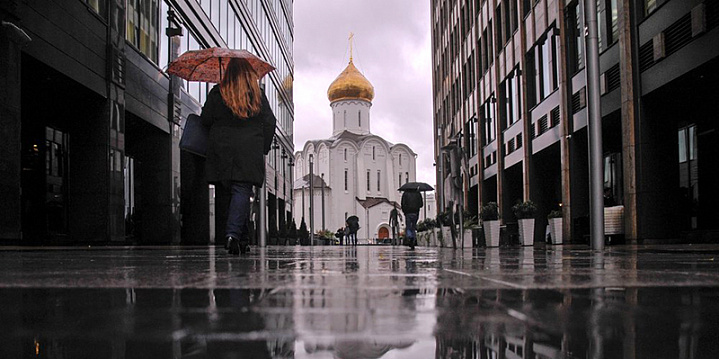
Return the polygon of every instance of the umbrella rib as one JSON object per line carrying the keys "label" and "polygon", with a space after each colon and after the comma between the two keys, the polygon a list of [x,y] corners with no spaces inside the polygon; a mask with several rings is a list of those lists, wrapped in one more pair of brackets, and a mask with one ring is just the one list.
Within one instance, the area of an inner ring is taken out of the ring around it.
{"label": "umbrella rib", "polygon": [[192,70],[188,76],[190,79],[195,72],[197,68],[198,68],[207,61],[212,59],[212,57],[208,57],[201,62],[196,65]]}

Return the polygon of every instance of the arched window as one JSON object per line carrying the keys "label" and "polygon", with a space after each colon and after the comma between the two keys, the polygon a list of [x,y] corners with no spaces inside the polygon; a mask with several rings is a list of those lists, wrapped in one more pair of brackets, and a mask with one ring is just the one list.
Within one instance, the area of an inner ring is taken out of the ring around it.
{"label": "arched window", "polygon": [[375,150],[375,146],[373,146],[372,149],[372,156],[373,162],[376,158],[376,154],[375,156],[376,151]]}
{"label": "arched window", "polygon": [[347,126],[347,112],[348,111],[344,110],[343,121],[343,125],[345,129]]}
{"label": "arched window", "polygon": [[362,127],[362,121],[361,110],[359,110],[358,113],[358,126],[361,127]]}
{"label": "arched window", "polygon": [[401,167],[402,163],[402,155],[400,152],[399,157],[399,164]]}
{"label": "arched window", "polygon": [[344,160],[346,163],[347,159],[347,148],[344,148]]}

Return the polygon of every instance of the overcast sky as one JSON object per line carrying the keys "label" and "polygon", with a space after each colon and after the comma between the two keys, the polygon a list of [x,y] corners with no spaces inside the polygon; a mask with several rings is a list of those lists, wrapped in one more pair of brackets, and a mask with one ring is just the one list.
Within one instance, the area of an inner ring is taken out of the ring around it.
{"label": "overcast sky", "polygon": [[434,185],[432,111],[430,14],[430,2],[425,0],[298,0],[294,2],[294,54],[295,74],[294,85],[295,121],[294,144],[296,150],[301,150],[307,140],[330,138],[332,134],[332,115],[327,96],[327,89],[331,83],[347,65],[349,60],[348,36],[350,32],[354,33],[354,64],[374,86],[375,94],[371,111],[371,132],[392,143],[405,143],[417,153],[417,180]]}

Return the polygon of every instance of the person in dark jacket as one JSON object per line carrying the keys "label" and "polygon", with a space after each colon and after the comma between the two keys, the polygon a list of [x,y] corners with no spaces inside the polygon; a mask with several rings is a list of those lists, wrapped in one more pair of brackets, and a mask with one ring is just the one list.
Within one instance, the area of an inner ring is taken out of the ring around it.
{"label": "person in dark jacket", "polygon": [[335,236],[339,241],[339,245],[342,246],[343,244],[343,239],[345,235],[345,229],[341,227],[336,231]]}
{"label": "person in dark jacket", "polygon": [[249,249],[249,240],[247,223],[250,210],[250,197],[253,192],[253,186],[262,186],[265,175],[265,167],[264,156],[270,151],[275,131],[276,119],[264,94],[259,87],[259,79],[247,60],[232,58],[229,63],[221,82],[212,88],[203,107],[201,116],[203,125],[209,128],[209,142],[207,151],[206,172],[208,183],[229,189],[231,196],[225,233],[230,254],[246,253]]}
{"label": "person in dark jacket", "polygon": [[419,212],[423,204],[422,197],[419,191],[405,191],[402,196],[401,201],[402,210],[405,214],[406,236],[411,249],[414,249],[416,242],[416,226],[419,216]]}

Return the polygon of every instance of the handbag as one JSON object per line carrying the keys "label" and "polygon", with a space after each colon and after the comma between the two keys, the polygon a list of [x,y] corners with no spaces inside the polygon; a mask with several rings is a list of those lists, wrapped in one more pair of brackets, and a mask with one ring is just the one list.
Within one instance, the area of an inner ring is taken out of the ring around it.
{"label": "handbag", "polygon": [[206,156],[209,134],[209,129],[203,126],[201,122],[201,117],[195,114],[189,114],[186,120],[182,136],[179,145],[180,149],[206,158]]}

